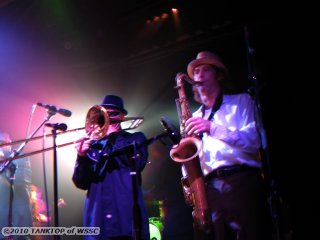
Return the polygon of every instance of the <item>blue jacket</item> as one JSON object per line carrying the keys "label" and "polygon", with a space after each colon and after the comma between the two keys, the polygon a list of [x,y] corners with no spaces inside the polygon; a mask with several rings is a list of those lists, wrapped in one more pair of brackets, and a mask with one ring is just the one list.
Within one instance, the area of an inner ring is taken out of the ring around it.
{"label": "blue jacket", "polygon": [[[141,239],[149,239],[149,224],[141,187],[141,173],[147,163],[148,156],[148,152],[146,144],[141,144],[147,141],[145,135],[141,132],[131,133],[123,131],[117,133],[113,133],[103,139],[93,142],[88,152],[86,157],[77,157],[76,163],[72,179],[76,187],[87,191],[84,209],[84,227],[100,227],[100,235],[86,235],[86,239],[106,239],[107,237],[124,236],[134,236],[134,231],[139,232],[134,227],[134,223],[141,223]],[[133,190],[136,189],[136,197],[134,197]],[[134,218],[133,212],[138,216]],[[132,174],[136,170],[137,174]],[[133,155],[137,157],[132,158]]]}

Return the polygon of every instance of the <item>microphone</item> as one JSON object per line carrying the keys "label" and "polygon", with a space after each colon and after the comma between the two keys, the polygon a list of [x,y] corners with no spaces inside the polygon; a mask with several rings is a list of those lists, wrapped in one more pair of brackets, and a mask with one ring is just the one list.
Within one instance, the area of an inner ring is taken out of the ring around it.
{"label": "microphone", "polygon": [[180,142],[181,138],[181,136],[179,132],[172,122],[171,121],[167,116],[162,116],[160,119],[160,121],[163,126],[169,137],[172,141],[174,144],[178,144]]}
{"label": "microphone", "polygon": [[50,127],[56,130],[66,131],[67,129],[67,124],[63,123],[46,123],[45,126]]}
{"label": "microphone", "polygon": [[53,105],[46,104],[39,102],[38,101],[37,105],[45,108],[50,112],[54,113],[52,114],[58,113],[66,117],[70,117],[72,114],[72,112],[66,109],[60,108]]}

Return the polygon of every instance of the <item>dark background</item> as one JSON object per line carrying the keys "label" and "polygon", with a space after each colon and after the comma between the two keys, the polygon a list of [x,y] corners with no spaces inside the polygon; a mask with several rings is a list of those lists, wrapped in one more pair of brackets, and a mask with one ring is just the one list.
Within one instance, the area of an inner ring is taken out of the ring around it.
{"label": "dark background", "polygon": [[[144,116],[144,122],[138,129],[150,137],[163,132],[159,117],[166,115],[178,126],[178,118],[174,100],[177,96],[174,79],[177,72],[186,72],[187,64],[194,59],[199,51],[210,50],[220,55],[230,72],[232,87],[231,93],[253,90],[260,101],[267,140],[268,166],[282,204],[279,209],[281,231],[287,239],[305,239],[317,237],[318,213],[315,207],[318,203],[316,180],[316,169],[313,165],[316,150],[307,134],[316,131],[314,111],[308,109],[315,95],[311,95],[315,77],[308,74],[317,68],[312,58],[317,59],[315,48],[315,15],[316,9],[306,4],[297,5],[268,1],[232,3],[228,1],[182,1],[137,0],[133,1],[59,0],[50,1],[22,0],[1,0],[0,5],[0,101],[2,112],[0,117],[1,129],[9,132],[13,139],[25,139],[32,104],[42,102],[73,110],[70,119],[56,114],[52,121],[67,123],[69,129],[83,127],[86,113],[91,106],[99,103],[105,94],[117,94],[123,97],[129,116]],[[191,209],[185,205],[180,184],[180,166],[169,158],[169,150],[159,141],[150,146],[150,161],[143,173],[143,186],[149,212],[152,217],[160,217],[159,204],[163,203],[165,213],[163,239],[191,239],[192,233]],[[71,177],[75,159],[75,149],[71,146],[59,149],[59,195],[68,204],[59,212],[60,226],[82,226],[82,210],[85,193],[75,188],[71,181]],[[46,161],[49,197],[52,205],[52,150],[43,154],[32,155],[33,181],[44,192],[44,178],[43,163]],[[45,109],[38,107],[32,116],[31,133],[46,117]],[[186,85],[191,110],[198,107],[193,100],[190,87]],[[42,144],[31,141],[24,151],[39,149]],[[145,23],[166,12],[168,17],[157,22]],[[63,135],[58,140],[63,142],[74,141],[74,138]],[[179,12],[176,18],[169,12],[172,7],[178,8]],[[257,80],[251,80],[249,68],[253,70]],[[247,55],[250,48],[252,50],[249,59]],[[36,135],[42,135],[40,130]]]}

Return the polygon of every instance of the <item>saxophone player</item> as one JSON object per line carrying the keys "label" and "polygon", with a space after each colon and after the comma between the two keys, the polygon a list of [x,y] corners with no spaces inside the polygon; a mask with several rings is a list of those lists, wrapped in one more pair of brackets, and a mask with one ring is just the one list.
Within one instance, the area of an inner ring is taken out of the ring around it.
{"label": "saxophone player", "polygon": [[[207,51],[203,51],[198,53],[196,58],[188,64],[187,69],[188,76],[193,80],[194,99],[202,105],[185,121],[185,133],[190,136],[195,134],[201,136],[202,144],[202,150],[199,156],[201,169],[203,173],[208,201],[211,212],[211,218],[214,230],[215,240],[235,239],[240,240],[271,240],[270,229],[271,224],[268,209],[267,197],[262,176],[262,163],[259,157],[259,149],[261,144],[255,116],[256,105],[249,94],[243,93],[229,95],[223,93],[223,87],[228,78],[228,70],[220,58],[214,53]],[[201,233],[195,229],[196,239],[201,239]],[[180,73],[176,78],[182,78],[186,74]]]}

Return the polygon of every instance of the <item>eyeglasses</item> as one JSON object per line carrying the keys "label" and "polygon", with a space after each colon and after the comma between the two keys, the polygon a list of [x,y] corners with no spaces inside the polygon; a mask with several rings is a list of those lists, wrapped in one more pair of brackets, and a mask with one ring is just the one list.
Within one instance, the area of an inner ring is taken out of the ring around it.
{"label": "eyeglasses", "polygon": [[121,112],[117,111],[107,111],[108,115],[111,117],[117,116],[121,114]]}

